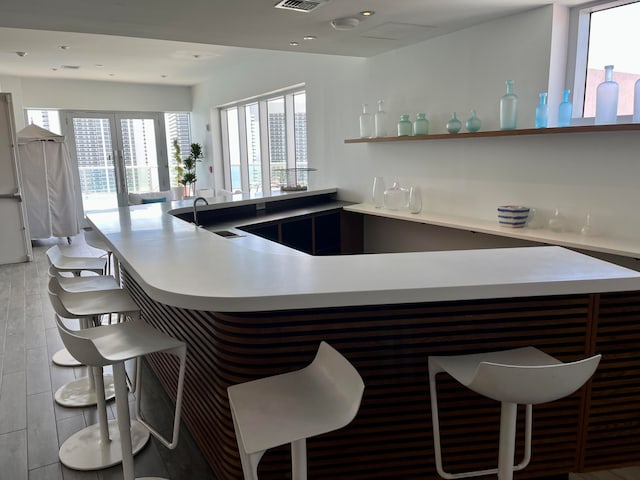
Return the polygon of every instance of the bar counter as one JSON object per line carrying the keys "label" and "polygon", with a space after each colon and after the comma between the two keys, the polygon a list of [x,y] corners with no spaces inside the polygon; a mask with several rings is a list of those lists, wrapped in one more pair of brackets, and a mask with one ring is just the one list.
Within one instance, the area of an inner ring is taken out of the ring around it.
{"label": "bar counter", "polygon": [[[636,344],[640,335],[640,273],[555,246],[439,252],[330,256],[310,256],[247,233],[228,239],[174,217],[170,213],[188,213],[188,206],[154,204],[89,215],[89,222],[102,234],[120,261],[124,284],[140,306],[144,320],[189,344],[183,417],[219,480],[242,478],[226,394],[227,385],[301,368],[311,361],[321,340],[327,341],[344,354],[359,370],[366,384],[362,407],[355,421],[343,430],[309,440],[309,479],[437,478],[433,460],[426,363],[428,354],[466,353],[533,345],[566,362],[600,352],[605,356],[592,382],[571,397],[534,408],[533,462],[516,478],[551,478],[571,472],[633,464],[640,462],[640,445],[634,440],[640,432],[640,358]],[[497,453],[499,406],[447,381],[441,383],[441,426],[445,440],[443,461],[455,471],[494,467]],[[287,447],[265,453],[260,468],[260,480],[286,478],[290,467]],[[168,358],[156,355],[149,361],[168,392],[173,392],[177,368]],[[203,208],[224,211],[225,203]]]}

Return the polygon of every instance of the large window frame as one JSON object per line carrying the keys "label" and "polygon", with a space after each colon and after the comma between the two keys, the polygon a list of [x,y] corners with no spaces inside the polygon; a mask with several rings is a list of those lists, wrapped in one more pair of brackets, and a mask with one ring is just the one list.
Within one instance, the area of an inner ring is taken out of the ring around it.
{"label": "large window frame", "polygon": [[[571,9],[570,16],[568,62],[566,76],[566,84],[572,91],[573,115],[573,124],[583,124],[592,120],[593,116],[584,117],[586,89],[591,20],[591,14],[618,7],[638,3],[638,0],[599,0],[593,2],[577,6]],[[627,115],[620,115],[618,121],[627,121]]]}
{"label": "large window frame", "polygon": [[[223,162],[223,185],[225,190],[235,193],[244,193],[269,195],[273,192],[279,190],[286,181],[285,169],[298,169],[305,174],[308,164],[306,142],[306,92],[304,83],[266,94],[219,106]],[[304,96],[304,112],[296,109],[296,98],[299,94]],[[300,125],[301,113],[304,113],[304,125]],[[278,125],[271,124],[277,121]]]}

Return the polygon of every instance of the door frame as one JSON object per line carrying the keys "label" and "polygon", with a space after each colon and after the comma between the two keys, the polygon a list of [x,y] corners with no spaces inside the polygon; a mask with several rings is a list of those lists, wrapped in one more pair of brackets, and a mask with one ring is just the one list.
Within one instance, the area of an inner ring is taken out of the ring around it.
{"label": "door frame", "polygon": [[75,142],[75,133],[73,127],[73,118],[106,118],[110,120],[110,126],[112,145],[111,157],[114,162],[117,191],[118,207],[128,206],[128,195],[125,168],[123,161],[123,145],[122,132],[120,120],[125,119],[151,119],[154,123],[156,149],[158,165],[158,178],[160,190],[168,190],[170,186],[169,168],[164,113],[160,112],[135,112],[113,111],[83,110],[61,110],[60,115],[60,121],[62,133],[66,138],[73,166],[74,181],[76,186],[77,203],[82,216],[79,220],[82,226],[88,226],[84,218],[85,214],[82,199],[82,194]]}

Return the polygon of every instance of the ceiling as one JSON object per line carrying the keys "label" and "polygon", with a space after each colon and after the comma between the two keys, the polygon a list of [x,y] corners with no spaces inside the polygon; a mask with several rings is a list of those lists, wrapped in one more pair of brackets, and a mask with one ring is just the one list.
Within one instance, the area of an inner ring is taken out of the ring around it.
{"label": "ceiling", "polygon": [[[307,2],[325,2],[308,12],[273,8],[277,0],[13,0],[0,2],[0,75],[149,83],[175,85],[194,85],[213,75],[216,69],[249,60],[264,49],[361,57],[373,56],[496,18],[548,4],[548,0],[289,0],[303,5]],[[346,17],[358,19],[358,25],[350,30],[335,30],[330,24],[331,20]],[[564,0],[564,4],[577,4],[582,0]],[[374,15],[366,17],[359,12],[374,11]],[[305,40],[305,35],[317,38]],[[26,52],[23,57],[15,52]]]}

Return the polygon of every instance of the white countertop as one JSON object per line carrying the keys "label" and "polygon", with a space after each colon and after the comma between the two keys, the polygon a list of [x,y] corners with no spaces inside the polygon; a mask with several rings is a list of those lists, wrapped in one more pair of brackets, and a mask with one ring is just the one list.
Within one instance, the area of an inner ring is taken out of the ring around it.
{"label": "white countertop", "polygon": [[586,236],[575,233],[565,232],[559,233],[543,228],[516,228],[501,226],[496,221],[492,221],[425,212],[414,214],[405,211],[377,208],[370,204],[355,204],[343,208],[349,211],[371,215],[470,231],[562,246],[635,258],[640,258],[640,242],[631,240],[618,239],[604,236]]}
{"label": "white countertop", "polygon": [[314,257],[250,235],[227,239],[174,217],[166,212],[170,207],[161,203],[88,215],[89,222],[101,232],[123,265],[150,297],[159,302],[178,307],[214,311],[251,311],[424,302],[640,290],[640,273],[556,246],[523,248]]}

